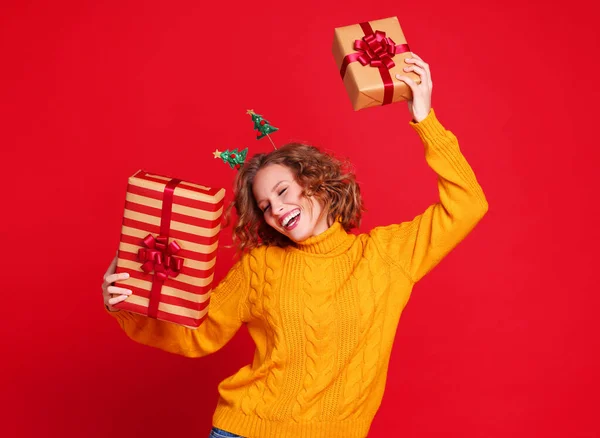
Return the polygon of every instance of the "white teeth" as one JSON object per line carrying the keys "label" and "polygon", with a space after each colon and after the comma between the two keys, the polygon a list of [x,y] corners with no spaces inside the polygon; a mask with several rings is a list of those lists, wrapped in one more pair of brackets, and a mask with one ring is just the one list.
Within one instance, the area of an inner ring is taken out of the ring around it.
{"label": "white teeth", "polygon": [[282,223],[283,226],[285,227],[293,218],[297,217],[300,213],[297,209],[296,211],[287,216]]}

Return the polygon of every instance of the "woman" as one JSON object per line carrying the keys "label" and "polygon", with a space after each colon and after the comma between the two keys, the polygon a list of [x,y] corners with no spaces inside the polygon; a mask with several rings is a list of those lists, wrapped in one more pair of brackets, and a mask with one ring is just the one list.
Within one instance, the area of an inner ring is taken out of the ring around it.
{"label": "woman", "polygon": [[220,399],[214,415],[211,436],[278,437],[366,437],[383,396],[389,359],[399,318],[414,285],[466,237],[488,211],[486,198],[454,135],[440,124],[431,106],[432,81],[428,64],[414,54],[403,70],[416,72],[422,80],[417,84],[405,76],[396,76],[410,86],[414,98],[407,104],[413,119],[410,123],[424,143],[427,163],[437,173],[440,201],[410,221],[373,229],[368,233],[356,236],[347,232],[360,224],[362,206],[360,191],[351,173],[344,173],[340,162],[312,147],[293,144],[267,154],[259,154],[246,163],[235,178],[235,205],[238,216],[234,231],[243,255],[212,293],[207,318],[196,331],[124,311],[115,311],[111,306],[128,298],[130,291],[110,285],[127,274],[114,274],[116,259],[108,269],[103,286],[104,303],[129,337],[139,342],[189,357],[202,357],[222,348],[245,323],[257,347],[253,362],[219,384]]}

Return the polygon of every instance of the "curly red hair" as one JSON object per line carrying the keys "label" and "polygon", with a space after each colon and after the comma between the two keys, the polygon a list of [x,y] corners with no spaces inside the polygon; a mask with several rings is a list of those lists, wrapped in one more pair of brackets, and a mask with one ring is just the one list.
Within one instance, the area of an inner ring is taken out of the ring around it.
{"label": "curly red hair", "polygon": [[363,205],[359,186],[347,162],[343,162],[328,153],[323,152],[314,146],[300,143],[289,143],[269,153],[260,153],[255,155],[242,166],[238,172],[234,184],[234,200],[227,209],[228,223],[231,216],[231,210],[234,206],[238,215],[233,230],[234,243],[239,243],[238,249],[241,253],[262,245],[273,245],[284,247],[294,244],[288,237],[276,231],[265,222],[263,215],[255,200],[252,188],[255,176],[260,169],[273,164],[283,165],[289,168],[302,188],[304,196],[312,197],[321,202],[327,213],[328,224],[338,220],[346,231],[359,227],[362,217]]}

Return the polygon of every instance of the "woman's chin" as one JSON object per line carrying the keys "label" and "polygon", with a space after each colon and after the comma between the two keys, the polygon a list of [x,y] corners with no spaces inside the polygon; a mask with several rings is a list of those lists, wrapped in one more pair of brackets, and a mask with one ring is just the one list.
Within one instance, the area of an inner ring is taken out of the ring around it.
{"label": "woman's chin", "polygon": [[306,238],[302,236],[299,237],[294,235],[286,234],[289,239],[295,243],[302,243]]}
{"label": "woman's chin", "polygon": [[296,243],[300,243],[306,240],[310,237],[306,232],[302,232],[301,230],[296,229],[291,231],[286,232],[286,236],[288,236],[292,241]]}

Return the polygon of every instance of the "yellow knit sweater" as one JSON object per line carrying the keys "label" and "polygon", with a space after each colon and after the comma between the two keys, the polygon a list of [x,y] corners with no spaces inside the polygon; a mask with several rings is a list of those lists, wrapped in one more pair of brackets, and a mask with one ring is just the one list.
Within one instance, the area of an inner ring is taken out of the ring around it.
{"label": "yellow knit sweater", "polygon": [[440,201],[413,219],[400,224],[378,227],[367,233],[356,236],[345,232],[338,222],[325,232],[291,248],[261,247],[242,257],[212,293],[207,318],[196,331],[124,311],[110,312],[133,340],[174,353],[192,357],[206,356],[224,346],[245,323],[257,347],[253,362],[219,384],[220,398],[212,421],[216,427],[247,437],[257,438],[266,437],[365,437],[382,400],[390,355],[398,322],[414,285],[466,237],[487,212],[486,198],[471,168],[461,153],[456,137],[441,125],[432,109],[427,118],[419,123],[410,122],[423,141],[427,163],[437,173]]}

